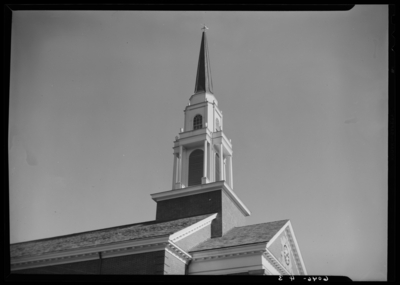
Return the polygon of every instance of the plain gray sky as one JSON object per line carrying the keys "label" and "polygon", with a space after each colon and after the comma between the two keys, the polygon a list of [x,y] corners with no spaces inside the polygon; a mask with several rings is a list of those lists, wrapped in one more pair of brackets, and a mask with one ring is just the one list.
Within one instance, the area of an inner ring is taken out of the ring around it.
{"label": "plain gray sky", "polygon": [[206,22],[214,90],[224,117],[224,132],[233,142],[233,169],[234,191],[252,212],[246,224],[260,223],[289,218],[292,223],[309,275],[346,275],[355,280],[385,280],[387,267],[387,217],[388,13],[388,6],[357,6],[348,12],[251,12],[97,11],[13,11],[9,135],[10,214],[10,238],[13,243],[146,221],[154,220],[156,205],[149,194],[170,190],[172,182],[173,141],[183,123],[183,111],[194,90],[202,24]]}

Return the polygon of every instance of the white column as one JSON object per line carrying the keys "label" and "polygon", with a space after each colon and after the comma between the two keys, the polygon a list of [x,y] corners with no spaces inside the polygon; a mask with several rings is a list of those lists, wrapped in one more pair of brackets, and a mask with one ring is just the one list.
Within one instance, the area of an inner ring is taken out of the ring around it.
{"label": "white column", "polygon": [[223,151],[223,145],[221,142],[220,147],[220,174],[219,181],[224,180],[224,168]]}
{"label": "white column", "polygon": [[175,187],[177,179],[176,175],[177,173],[176,169],[177,165],[176,160],[177,158],[175,153],[173,153],[173,176],[172,189],[175,189]]}
{"label": "white column", "polygon": [[[215,115],[215,102],[213,102],[213,127],[212,132],[215,132],[216,130]],[[217,180],[215,177],[215,181]]]}
{"label": "white column", "polygon": [[182,145],[180,146],[179,147],[179,160],[178,177],[178,183],[182,184],[182,163],[183,149]]}
{"label": "white column", "polygon": [[225,183],[229,183],[227,168],[227,161],[225,157],[224,161],[224,165],[223,163],[224,167],[224,172],[223,176],[225,181],[227,182]]}
{"label": "white column", "polygon": [[210,164],[209,162],[210,167],[209,176],[210,176],[209,178],[211,182],[215,182],[216,181],[215,176],[215,157],[213,145],[210,144],[210,154],[209,159],[210,157]]}
{"label": "white column", "polygon": [[[205,140],[204,143],[204,153],[203,158],[204,156],[203,163],[203,177],[206,181],[207,175],[207,154],[208,156],[207,147],[207,140]],[[203,184],[204,184],[207,182],[205,181]]]}
{"label": "white column", "polygon": [[233,188],[233,172],[232,168],[233,170],[232,163],[232,155],[230,155],[229,158],[228,162],[229,164],[229,171],[230,179],[229,183],[232,190]]}
{"label": "white column", "polygon": [[206,184],[207,182],[207,158],[208,154],[207,147],[207,140],[204,140],[204,144],[203,161],[203,177],[201,179],[201,184]]}

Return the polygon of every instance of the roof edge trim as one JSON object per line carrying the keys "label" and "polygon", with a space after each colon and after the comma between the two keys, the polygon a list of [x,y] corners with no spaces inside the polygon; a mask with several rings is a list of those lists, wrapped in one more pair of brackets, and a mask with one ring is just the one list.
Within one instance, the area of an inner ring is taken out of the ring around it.
{"label": "roof edge trim", "polygon": [[160,237],[126,241],[112,244],[99,245],[88,248],[83,248],[53,253],[37,256],[29,256],[11,259],[11,271],[37,267],[49,266],[53,265],[87,260],[98,259],[98,252],[103,252],[102,258],[106,258],[130,254],[134,254],[159,250],[163,250],[168,244],[169,239],[169,235],[165,235]]}
{"label": "roof edge trim", "polygon": [[[300,261],[298,265],[300,265],[302,270],[303,270],[304,275],[307,275],[307,271],[300,251],[300,247],[298,245],[297,240],[295,236],[293,228],[290,222],[289,221],[288,228],[289,228],[291,237],[289,238],[292,238],[295,245],[295,252],[298,256],[299,261]],[[297,260],[296,261],[297,263]]]}
{"label": "roof edge trim", "polygon": [[208,217],[200,221],[181,230],[171,235],[170,234],[169,240],[172,242],[176,242],[207,226],[211,224],[212,220],[216,218],[217,217],[217,213],[213,214],[212,214]]}
{"label": "roof edge trim", "polygon": [[244,255],[253,254],[264,253],[266,249],[266,245],[265,241],[260,243],[250,244],[239,246],[219,248],[210,249],[190,252],[194,261],[199,260],[216,259],[234,256],[239,255]]}
{"label": "roof edge trim", "polygon": [[161,192],[150,194],[152,198],[155,202],[172,199],[204,193],[213,191],[218,190],[223,190],[231,199],[245,216],[250,216],[251,212],[248,209],[244,204],[227,184],[223,181],[216,182],[205,184],[195,185],[184,188]]}

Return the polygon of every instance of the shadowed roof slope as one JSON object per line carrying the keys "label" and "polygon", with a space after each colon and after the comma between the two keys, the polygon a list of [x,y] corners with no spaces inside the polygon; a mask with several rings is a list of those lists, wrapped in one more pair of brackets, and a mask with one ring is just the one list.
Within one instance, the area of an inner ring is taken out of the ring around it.
{"label": "shadowed roof slope", "polygon": [[257,224],[240,227],[236,227],[227,232],[226,234],[221,237],[217,238],[213,238],[206,241],[202,243],[190,250],[190,252],[221,248],[251,244],[265,242],[265,243],[269,241],[289,220],[281,220],[267,223]]}
{"label": "shadowed roof slope", "polygon": [[11,258],[16,258],[26,256],[36,256],[50,253],[59,252],[81,248],[86,248],[99,245],[124,241],[163,236],[167,236],[179,231],[210,216],[210,214],[203,215],[169,221],[160,222],[154,221],[127,225],[104,229],[56,237],[38,240],[12,244],[10,245],[11,253]]}

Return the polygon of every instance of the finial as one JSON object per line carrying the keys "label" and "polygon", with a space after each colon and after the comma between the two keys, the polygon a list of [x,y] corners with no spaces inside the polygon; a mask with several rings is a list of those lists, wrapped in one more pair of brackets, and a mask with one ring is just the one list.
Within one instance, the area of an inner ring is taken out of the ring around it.
{"label": "finial", "polygon": [[204,32],[207,28],[207,31],[209,29],[204,23],[202,29]]}

